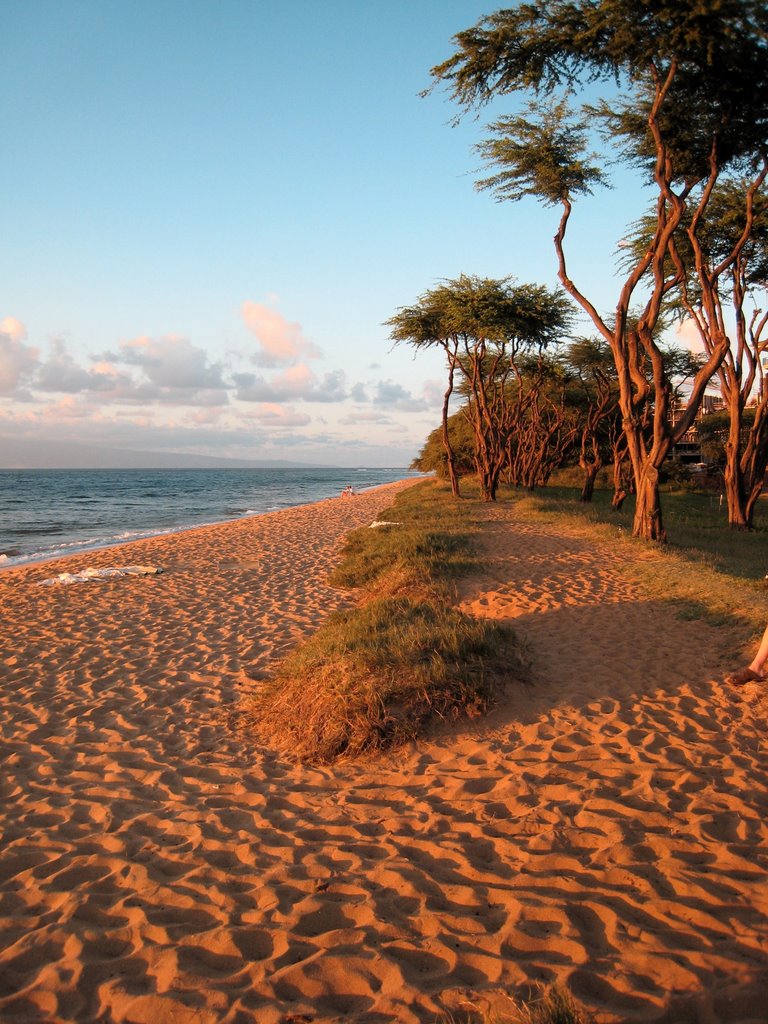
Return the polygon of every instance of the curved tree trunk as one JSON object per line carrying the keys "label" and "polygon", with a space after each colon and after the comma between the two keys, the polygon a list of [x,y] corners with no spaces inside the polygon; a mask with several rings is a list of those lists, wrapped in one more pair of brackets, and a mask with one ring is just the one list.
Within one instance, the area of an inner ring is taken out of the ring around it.
{"label": "curved tree trunk", "polygon": [[649,541],[666,542],[666,533],[663,526],[659,487],[659,476],[658,471],[649,461],[644,467],[640,478],[637,484],[636,505],[633,523],[633,536]]}
{"label": "curved tree trunk", "polygon": [[453,390],[455,366],[455,359],[449,364],[449,377],[448,386],[444,394],[442,410],[442,436],[452,493],[455,498],[460,496],[459,480],[455,464],[455,454],[451,444],[448,425],[448,413],[450,398]]}
{"label": "curved tree trunk", "polygon": [[745,507],[745,511],[747,519],[747,525],[749,529],[753,529],[753,524],[755,506],[763,490],[763,482],[761,478],[751,490],[746,499]]}
{"label": "curved tree trunk", "polygon": [[586,463],[582,462],[581,466],[584,471],[584,479],[580,496],[580,501],[586,503],[592,502],[596,478],[600,467],[595,463]]}
{"label": "curved tree trunk", "polygon": [[627,496],[626,489],[620,488],[615,490],[611,500],[612,509],[617,512],[620,511]]}

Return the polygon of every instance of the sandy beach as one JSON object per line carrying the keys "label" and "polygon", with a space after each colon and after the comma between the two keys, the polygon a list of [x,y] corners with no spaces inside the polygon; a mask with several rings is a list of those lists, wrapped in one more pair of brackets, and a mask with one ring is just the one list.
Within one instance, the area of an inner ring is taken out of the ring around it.
{"label": "sandy beach", "polygon": [[[54,1024],[291,1024],[338,1021],[420,1024],[508,1006],[506,997],[542,983],[563,983],[604,1024],[759,1024],[768,1020],[768,773],[765,745],[768,687],[725,685],[734,637],[704,622],[677,619],[664,604],[645,600],[631,581],[625,550],[610,551],[553,526],[517,522],[512,505],[484,508],[484,574],[461,584],[461,606],[472,613],[513,620],[533,664],[530,685],[516,685],[489,719],[438,736],[379,764],[304,768],[259,747],[241,726],[240,703],[273,662],[350,598],[324,583],[346,531],[376,519],[407,481],[370,492],[0,573],[2,772],[0,776],[0,1021]],[[39,587],[38,583],[66,570],[138,563],[160,567],[161,575]]]}

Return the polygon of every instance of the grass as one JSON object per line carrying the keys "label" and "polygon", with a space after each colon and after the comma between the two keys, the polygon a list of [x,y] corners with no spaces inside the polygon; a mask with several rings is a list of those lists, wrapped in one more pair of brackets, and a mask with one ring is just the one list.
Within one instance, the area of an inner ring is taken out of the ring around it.
{"label": "grass", "polygon": [[501,687],[511,679],[524,677],[525,667],[510,629],[498,623],[465,615],[455,608],[455,580],[478,566],[472,553],[472,502],[454,502],[446,488],[431,480],[405,490],[379,520],[393,524],[351,532],[331,581],[335,586],[358,590],[358,606],[337,613],[284,660],[254,698],[250,719],[255,732],[280,750],[308,763],[329,763],[341,757],[357,757],[394,749],[423,735],[434,722],[480,716],[492,705]]}
{"label": "grass", "polygon": [[[719,571],[747,580],[762,580],[768,568],[768,530],[764,524],[768,510],[768,504],[759,504],[756,528],[750,532],[733,531],[727,525],[727,511],[716,494],[670,492],[662,495],[663,518],[668,537],[668,550],[684,553],[688,559],[710,565]],[[634,505],[633,498],[628,498],[620,512],[616,513],[610,506],[611,491],[597,489],[592,504],[579,503],[577,488],[551,487],[532,492],[542,510],[579,515],[587,522],[611,527],[620,533],[631,534]]]}
{"label": "grass", "polygon": [[473,1007],[470,1013],[462,1020],[451,1015],[443,1019],[442,1024],[594,1024],[594,1017],[577,1002],[566,989],[555,985],[540,989],[537,995],[525,1000],[518,1000],[508,996],[509,1008],[505,1011],[484,1011]]}
{"label": "grass", "polygon": [[717,625],[732,627],[744,646],[752,643],[762,632],[768,619],[768,584],[764,578],[768,568],[768,530],[759,526],[752,532],[731,531],[717,496],[676,492],[662,495],[663,511],[668,540],[667,545],[650,545],[631,537],[633,507],[630,501],[618,514],[610,508],[610,490],[596,491],[592,504],[578,502],[579,490],[574,488],[552,487],[525,494],[505,491],[503,497],[516,503],[516,513],[525,519],[557,523],[586,537],[593,537],[616,546],[629,556],[626,569],[634,578],[648,599],[667,602],[678,616],[684,618],[703,618]]}
{"label": "grass", "polygon": [[[462,482],[463,501],[453,501],[446,486],[431,480],[405,490],[379,520],[392,524],[351,532],[331,581],[334,586],[357,590],[358,606],[335,615],[280,665],[253,700],[252,727],[267,741],[302,760],[315,764],[386,751],[423,736],[434,722],[481,715],[490,708],[507,682],[526,678],[525,665],[513,633],[501,624],[461,614],[455,607],[455,581],[477,568],[472,542],[478,528],[472,516],[478,500],[471,481]],[[747,534],[730,530],[717,496],[666,492],[662,500],[669,544],[649,545],[631,538],[632,500],[617,514],[610,507],[610,490],[598,490],[591,505],[578,502],[579,488],[549,487],[530,493],[501,488],[499,500],[515,502],[515,514],[523,519],[556,523],[568,531],[615,546],[627,556],[623,565],[648,600],[664,601],[679,618],[702,618],[732,631],[734,658],[740,658],[762,633],[768,618],[768,530],[761,527]]]}

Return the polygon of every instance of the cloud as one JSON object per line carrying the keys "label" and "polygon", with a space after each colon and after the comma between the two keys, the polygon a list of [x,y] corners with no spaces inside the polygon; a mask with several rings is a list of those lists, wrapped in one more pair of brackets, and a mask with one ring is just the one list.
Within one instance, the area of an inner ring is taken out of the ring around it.
{"label": "cloud", "polygon": [[261,403],[258,408],[245,414],[247,418],[252,418],[266,426],[277,427],[307,426],[312,420],[308,415],[296,412],[289,407],[273,403]]}
{"label": "cloud", "polygon": [[222,377],[222,368],[220,363],[209,363],[207,353],[183,337],[172,335],[156,340],[146,337],[141,337],[121,343],[118,354],[106,354],[100,358],[140,367],[151,382],[162,388],[179,389],[221,389],[226,387]]}
{"label": "cloud", "polygon": [[70,393],[71,394],[90,391],[115,393],[130,388],[132,379],[126,374],[120,374],[110,363],[101,363],[88,369],[78,365],[66,349],[65,341],[56,338],[51,344],[51,353],[47,360],[40,362],[31,385],[36,389],[48,392]]}
{"label": "cloud", "polygon": [[[113,386],[108,397],[128,403],[153,401],[170,405],[219,406],[229,403],[228,390],[231,385],[224,380],[222,363],[209,361],[207,352],[182,336],[170,335],[159,339],[152,339],[144,336],[121,343],[117,351],[98,354],[93,357],[97,361],[90,371],[92,376],[102,374],[99,390],[109,391],[107,381],[111,379]],[[137,368],[142,376],[138,379],[123,375],[117,375],[111,363],[118,363]]]}
{"label": "cloud", "polygon": [[319,379],[307,365],[299,363],[284,370],[270,380],[250,373],[237,373],[232,375],[237,388],[235,396],[239,401],[254,402],[281,403],[296,400],[309,402],[328,403],[339,402],[347,398],[346,378],[344,372],[340,370],[328,372]]}
{"label": "cloud", "polygon": [[443,401],[446,384],[439,381],[429,379],[423,385],[422,391],[425,400],[430,407],[441,407]]}
{"label": "cloud", "polygon": [[38,361],[38,349],[23,344],[27,336],[25,326],[14,317],[6,317],[0,324],[0,394],[11,395],[33,371]]}
{"label": "cloud", "polygon": [[243,305],[241,311],[244,322],[261,346],[261,350],[252,356],[252,361],[263,367],[272,367],[302,359],[319,358],[322,354],[316,346],[304,338],[300,324],[289,322],[277,311],[257,303],[246,301]]}
{"label": "cloud", "polygon": [[351,424],[362,423],[368,423],[387,424],[391,422],[390,416],[385,411],[365,410],[363,411],[353,411],[342,420],[342,422]]}
{"label": "cloud", "polygon": [[26,340],[27,336],[26,328],[22,322],[14,317],[5,317],[0,324],[0,333],[5,334],[16,342],[21,342]]}
{"label": "cloud", "polygon": [[348,397],[346,386],[346,376],[343,370],[336,370],[324,374],[322,378],[304,398],[308,401],[329,403],[340,402]]}
{"label": "cloud", "polygon": [[382,405],[392,411],[415,412],[423,411],[428,408],[428,403],[425,398],[415,398],[401,385],[391,381],[381,381],[376,386],[373,402],[374,405]]}
{"label": "cloud", "polygon": [[699,331],[694,320],[689,317],[677,326],[675,333],[678,343],[695,353],[702,353],[704,348]]}

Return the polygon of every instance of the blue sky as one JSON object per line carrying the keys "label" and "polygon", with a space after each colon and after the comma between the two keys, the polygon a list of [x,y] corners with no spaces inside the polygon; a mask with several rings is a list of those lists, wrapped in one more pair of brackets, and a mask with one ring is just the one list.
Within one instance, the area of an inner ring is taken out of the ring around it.
{"label": "blue sky", "polygon": [[[0,168],[0,439],[51,440],[243,458],[300,460],[329,465],[406,465],[438,422],[443,366],[438,358],[392,347],[383,321],[440,280],[466,273],[554,285],[556,268],[552,240],[558,214],[531,203],[501,205],[472,187],[480,161],[471,148],[483,135],[484,118],[450,127],[455,110],[441,91],[422,99],[431,67],[451,53],[451,38],[497,5],[464,0],[1,0],[0,127],[4,153]],[[572,275],[601,308],[613,306],[615,244],[642,207],[637,185],[627,178],[615,189],[577,206],[570,234]]]}

